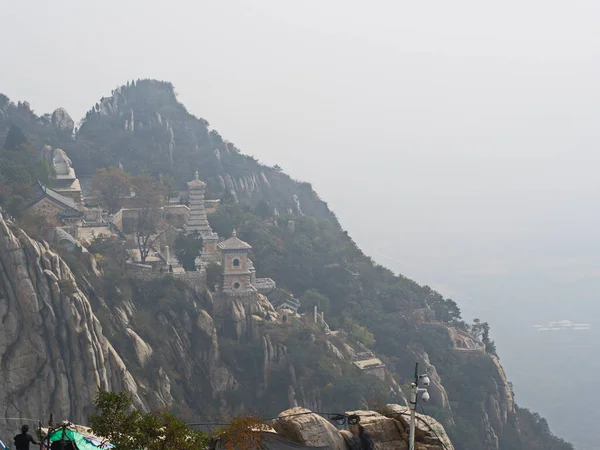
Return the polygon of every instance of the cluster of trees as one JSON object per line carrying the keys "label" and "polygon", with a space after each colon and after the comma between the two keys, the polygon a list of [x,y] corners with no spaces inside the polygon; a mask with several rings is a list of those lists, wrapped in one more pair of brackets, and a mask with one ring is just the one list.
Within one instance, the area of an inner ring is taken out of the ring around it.
{"label": "cluster of trees", "polygon": [[144,413],[132,407],[132,399],[130,395],[124,392],[115,393],[99,390],[94,402],[98,412],[89,418],[92,431],[98,436],[105,438],[119,450],[163,450],[167,449],[192,450],[208,448],[211,442],[220,440],[223,447],[228,450],[233,450],[241,448],[261,448],[261,438],[260,431],[268,429],[261,420],[250,416],[234,418],[229,425],[218,429],[212,435],[195,430],[172,414],[165,411]]}
{"label": "cluster of trees", "polygon": [[31,201],[32,185],[38,180],[47,185],[54,175],[52,168],[48,162],[42,159],[40,154],[31,143],[19,127],[11,126],[7,134],[3,146],[0,150],[0,206],[12,217],[18,219],[23,218],[26,205]]}
{"label": "cluster of trees", "polygon": [[504,446],[503,444],[503,449],[510,450],[574,450],[573,445],[554,435],[551,431],[545,418],[541,417],[538,413],[532,412],[526,408],[516,407],[516,408],[520,431],[522,436],[521,441],[525,443],[524,445],[515,444],[519,440],[515,439],[508,440]]}
{"label": "cluster of trees", "polygon": [[168,230],[169,226],[165,221],[163,212],[161,208],[164,204],[166,191],[163,184],[146,175],[139,175],[132,178],[133,190],[135,194],[135,205],[137,211],[134,228],[135,238],[140,253],[141,263],[145,262],[155,242]]}
{"label": "cluster of trees", "polygon": [[460,308],[458,306],[452,299],[446,298],[446,299],[428,286],[424,286],[423,288],[426,293],[426,299],[427,305],[431,308],[435,315],[436,320],[437,320],[464,328],[465,323],[462,320]]}
{"label": "cluster of trees", "polygon": [[200,234],[196,232],[188,234],[180,233],[176,238],[174,244],[175,255],[178,261],[186,271],[196,271],[196,258],[201,254],[203,246],[203,240]]}
{"label": "cluster of trees", "polygon": [[166,448],[176,448],[182,450],[195,450],[199,448],[205,448],[209,441],[209,435],[190,429],[187,425],[168,412],[151,413],[144,413],[132,407],[132,398],[126,393],[112,393],[100,390],[97,395],[94,402],[98,412],[90,417],[90,424],[93,432],[97,435],[105,438],[117,448],[123,450],[137,450],[141,449],[156,450],[162,450]]}
{"label": "cluster of trees", "polygon": [[496,349],[495,342],[490,339],[490,327],[487,322],[483,322],[479,319],[475,318],[472,325],[467,328],[473,336],[477,339],[484,343],[487,352],[496,355]]}

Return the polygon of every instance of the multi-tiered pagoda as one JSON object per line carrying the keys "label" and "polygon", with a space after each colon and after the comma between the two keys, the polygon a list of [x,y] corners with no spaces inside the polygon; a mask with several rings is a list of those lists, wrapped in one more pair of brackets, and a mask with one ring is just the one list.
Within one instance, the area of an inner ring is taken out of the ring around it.
{"label": "multi-tiered pagoda", "polygon": [[196,170],[194,179],[188,182],[189,200],[189,205],[190,211],[185,223],[184,228],[186,234],[198,233],[202,238],[203,242],[203,258],[213,256],[217,251],[217,247],[218,235],[213,232],[207,219],[205,208],[205,199],[204,199],[206,184],[199,179],[198,173]]}

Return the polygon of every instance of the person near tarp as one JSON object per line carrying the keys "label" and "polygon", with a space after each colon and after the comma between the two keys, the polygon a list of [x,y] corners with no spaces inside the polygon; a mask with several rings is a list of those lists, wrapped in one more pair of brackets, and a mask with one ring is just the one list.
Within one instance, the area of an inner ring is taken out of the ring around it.
{"label": "person near tarp", "polygon": [[21,434],[15,435],[14,440],[16,450],[29,450],[29,444],[32,443],[35,445],[39,445],[39,443],[28,433],[29,429],[28,425],[24,424],[21,428]]}

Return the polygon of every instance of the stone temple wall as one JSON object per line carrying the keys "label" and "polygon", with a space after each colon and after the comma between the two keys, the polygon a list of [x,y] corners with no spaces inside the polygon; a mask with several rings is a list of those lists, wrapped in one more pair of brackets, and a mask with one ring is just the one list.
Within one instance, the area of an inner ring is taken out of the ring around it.
{"label": "stone temple wall", "polygon": [[203,290],[206,289],[206,270],[202,269],[198,271],[188,272],[169,272],[165,271],[161,272],[148,265],[128,262],[126,265],[126,271],[128,275],[134,278],[145,281],[150,281],[167,277],[172,277],[182,281],[192,288]]}

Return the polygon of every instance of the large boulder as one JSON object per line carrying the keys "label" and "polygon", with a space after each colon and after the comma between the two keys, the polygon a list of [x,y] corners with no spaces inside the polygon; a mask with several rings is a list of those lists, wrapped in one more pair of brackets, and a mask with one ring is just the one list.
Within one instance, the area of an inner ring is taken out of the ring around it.
{"label": "large boulder", "polygon": [[357,437],[359,436],[359,425],[363,427],[365,432],[370,436],[374,443],[377,450],[403,450],[408,448],[408,436],[402,424],[393,418],[387,417],[373,411],[358,410],[354,411],[346,412],[347,416],[356,415],[361,419],[358,425],[349,424],[349,429],[352,434]]}
{"label": "large boulder", "polygon": [[146,366],[153,353],[152,347],[141,338],[135,331],[130,328],[126,328],[125,333],[130,339],[138,362],[143,369]]}
{"label": "large boulder", "polygon": [[61,107],[56,109],[52,114],[51,121],[53,127],[61,131],[68,133],[72,133],[75,125],[74,121],[65,109]]}
{"label": "large boulder", "polygon": [[347,450],[345,439],[335,427],[325,419],[305,408],[298,407],[283,411],[273,423],[273,426],[277,433],[294,442],[308,446],[329,446],[333,450]]}
{"label": "large boulder", "polygon": [[[436,420],[428,416],[416,413],[415,436],[416,449],[429,450],[439,449],[454,450],[454,448],[442,425]],[[389,404],[384,406],[381,412],[384,416],[397,420],[402,426],[407,434],[409,433],[410,421],[410,410],[408,407],[395,404]]]}
{"label": "large boulder", "polygon": [[[359,416],[358,424],[348,423],[349,430],[339,431],[327,420],[305,408],[299,407],[283,411],[273,423],[273,428],[281,435],[287,439],[306,446],[328,446],[332,449],[339,450],[359,450],[364,448],[364,441],[371,441],[375,450],[408,450],[410,410],[404,406],[390,404],[385,406],[381,413],[373,411],[361,410],[345,412],[347,416]],[[415,450],[455,450],[448,437],[442,425],[430,417],[417,414],[415,432]],[[361,426],[364,431],[361,436]]]}

